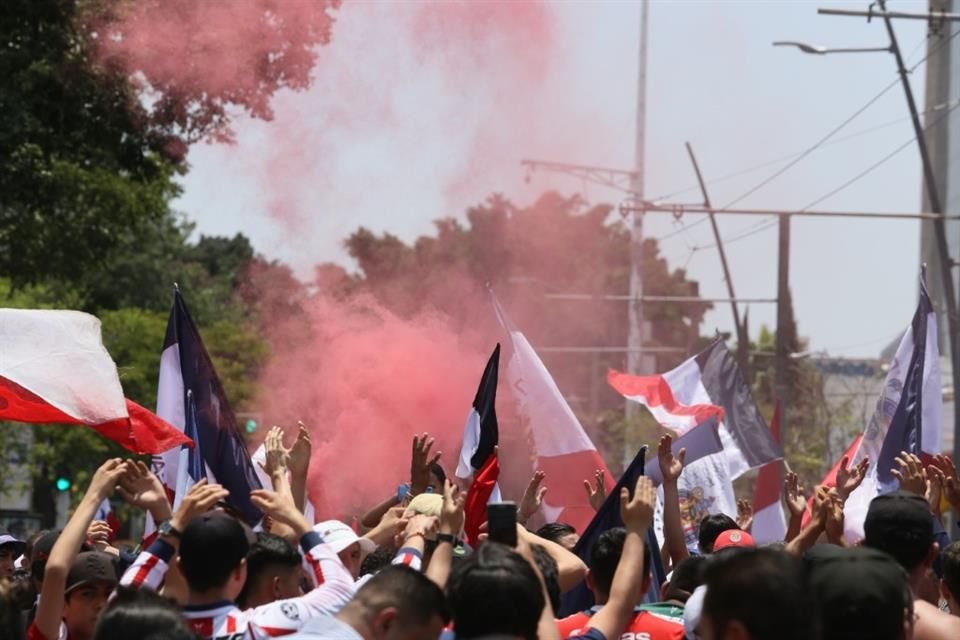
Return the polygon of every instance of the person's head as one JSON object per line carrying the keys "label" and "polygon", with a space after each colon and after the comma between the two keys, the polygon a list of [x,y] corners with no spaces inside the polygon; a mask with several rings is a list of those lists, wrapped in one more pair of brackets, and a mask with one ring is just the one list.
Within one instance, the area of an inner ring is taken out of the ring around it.
{"label": "person's head", "polygon": [[797,559],[784,552],[763,548],[730,548],[713,557],[707,566],[705,578],[706,590],[701,614],[697,629],[698,636],[704,640],[808,640],[808,614],[801,605],[804,597],[801,573]]}
{"label": "person's head", "polygon": [[[616,527],[602,533],[592,547],[588,566],[589,570],[586,579],[587,586],[593,591],[596,602],[600,604],[606,603],[618,564],[620,560],[626,537],[626,529],[622,527]],[[644,576],[643,589],[644,594],[649,587],[650,579],[650,555],[645,545],[642,571]]]}
{"label": "person's head", "polygon": [[708,554],[713,552],[714,543],[720,534],[729,530],[737,530],[740,528],[732,518],[721,513],[706,516],[700,523],[698,535],[698,546],[701,553]]}
{"label": "person's head", "polygon": [[25,547],[25,543],[8,533],[0,532],[0,578],[11,578],[14,573],[16,559],[23,553]]}
{"label": "person's head", "polygon": [[898,491],[878,496],[871,501],[864,523],[864,546],[882,551],[890,555],[910,574],[929,568],[937,556],[938,548],[934,538],[932,515],[927,501],[918,495],[903,491]]}
{"label": "person's head", "polygon": [[531,548],[538,570],[543,578],[550,604],[555,613],[558,611],[561,603],[561,592],[559,584],[559,570],[557,562],[549,553],[544,546],[537,544],[532,544]]}
{"label": "person's head", "polygon": [[430,483],[426,488],[433,493],[442,494],[444,489],[444,485],[446,478],[446,474],[442,466],[438,463],[434,463],[431,467],[430,472]]}
{"label": "person's head", "polygon": [[23,638],[24,630],[21,621],[22,599],[30,590],[29,580],[13,580],[6,578],[0,578],[0,638]]}
{"label": "person's head", "polygon": [[342,621],[348,624],[366,640],[435,640],[449,620],[444,595],[441,589],[419,572],[402,565],[396,565],[385,568],[367,582],[337,616]]}
{"label": "person's head", "polygon": [[712,546],[712,552],[715,553],[727,548],[751,548],[757,546],[752,536],[748,532],[737,529],[730,529],[722,532],[717,536]]}
{"label": "person's head", "polygon": [[941,556],[942,570],[942,577],[940,583],[940,595],[948,604],[952,614],[960,617],[960,541],[956,541],[948,545]]}
{"label": "person's head", "polygon": [[277,600],[292,598],[302,595],[300,584],[302,557],[294,546],[281,537],[261,531],[257,536],[257,540],[251,547],[246,557],[247,573],[246,583],[237,599],[238,605],[244,609],[265,605]]}
{"label": "person's head", "polygon": [[93,640],[112,640],[118,638],[145,639],[163,633],[165,638],[192,637],[188,626],[175,602],[161,596],[147,588],[136,589],[120,587],[116,595],[104,609],[96,625]]}
{"label": "person's head", "polygon": [[574,527],[565,523],[556,522],[547,524],[538,529],[536,533],[537,536],[563,546],[567,550],[572,550],[579,540],[579,536]]}
{"label": "person's head", "polygon": [[447,584],[447,595],[457,637],[465,640],[491,635],[508,635],[531,640],[536,640],[538,620],[545,606],[545,602],[539,580],[532,566],[512,548],[494,542],[486,542],[453,569]]}
{"label": "person's head", "polygon": [[807,573],[805,582],[808,604],[805,608],[814,614],[815,637],[825,640],[906,640],[912,637],[913,613],[913,598],[907,573],[892,557],[877,550],[866,548],[845,549],[831,545],[819,545],[806,554]]}
{"label": "person's head", "polygon": [[361,564],[360,571],[361,576],[371,574],[375,574],[385,567],[390,566],[395,555],[395,549],[388,547],[379,547],[365,556]]}
{"label": "person's head", "polygon": [[31,576],[38,590],[42,584],[43,580],[46,562],[52,549],[52,548],[59,536],[59,531],[46,531],[34,540],[29,558],[30,558],[30,568]]}
{"label": "person's head", "polygon": [[196,518],[187,525],[181,536],[177,563],[187,582],[191,596],[219,595],[224,599],[235,601],[245,584],[247,575],[246,556],[252,546],[256,541],[256,537],[248,527],[225,513],[217,511],[211,511]]}
{"label": "person's head", "polygon": [[111,594],[118,582],[116,568],[113,557],[106,553],[95,551],[80,552],[75,559],[67,575],[63,616],[70,639],[85,640],[93,636],[98,617],[106,605]]}
{"label": "person's head", "polygon": [[355,580],[359,577],[362,560],[364,555],[373,551],[377,547],[374,542],[366,538],[360,538],[352,528],[345,523],[335,520],[328,520],[315,525],[314,529],[337,554],[343,564]]}
{"label": "person's head", "polygon": [[661,600],[685,603],[696,589],[703,583],[708,560],[706,556],[695,556],[691,555],[686,558],[676,565],[669,580],[663,583],[661,590]]}

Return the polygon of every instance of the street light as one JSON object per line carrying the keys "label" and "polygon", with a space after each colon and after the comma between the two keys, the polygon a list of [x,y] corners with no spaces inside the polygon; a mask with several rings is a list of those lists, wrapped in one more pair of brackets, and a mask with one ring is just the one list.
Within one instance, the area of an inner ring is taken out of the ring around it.
{"label": "street light", "polygon": [[802,42],[790,41],[778,41],[773,43],[773,46],[790,46],[795,47],[805,53],[817,55],[822,55],[836,53],[860,53],[883,52],[893,52],[892,47],[843,48],[830,48],[818,45],[814,45]]}

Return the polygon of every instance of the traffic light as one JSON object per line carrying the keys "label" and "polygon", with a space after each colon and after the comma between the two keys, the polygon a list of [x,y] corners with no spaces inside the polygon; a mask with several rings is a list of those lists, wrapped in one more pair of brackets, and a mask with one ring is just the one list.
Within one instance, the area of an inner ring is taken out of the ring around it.
{"label": "traffic light", "polygon": [[257,426],[257,421],[251,418],[247,420],[245,424],[245,428],[247,433],[252,433],[256,430]]}
{"label": "traffic light", "polygon": [[56,478],[55,484],[56,490],[60,492],[66,492],[71,488],[72,484],[71,480],[67,476],[61,475]]}

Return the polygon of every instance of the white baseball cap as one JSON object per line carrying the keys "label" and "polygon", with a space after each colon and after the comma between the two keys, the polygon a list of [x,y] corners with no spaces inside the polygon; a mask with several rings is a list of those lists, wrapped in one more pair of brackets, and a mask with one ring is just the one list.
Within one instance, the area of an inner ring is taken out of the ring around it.
{"label": "white baseball cap", "polygon": [[366,553],[370,553],[376,549],[376,545],[372,540],[359,537],[351,527],[342,521],[334,520],[330,520],[318,523],[313,528],[337,554],[355,543],[359,543],[362,550]]}

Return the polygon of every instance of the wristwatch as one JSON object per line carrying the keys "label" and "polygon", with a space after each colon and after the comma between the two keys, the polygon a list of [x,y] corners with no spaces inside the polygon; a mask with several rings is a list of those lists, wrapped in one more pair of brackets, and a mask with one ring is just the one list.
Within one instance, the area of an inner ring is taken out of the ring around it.
{"label": "wristwatch", "polygon": [[165,520],[159,525],[158,530],[159,535],[163,536],[167,536],[179,539],[182,533],[176,529],[172,524],[170,520]]}
{"label": "wristwatch", "polygon": [[455,535],[444,533],[439,533],[435,536],[438,543],[448,542],[454,547],[456,548],[458,541]]}

